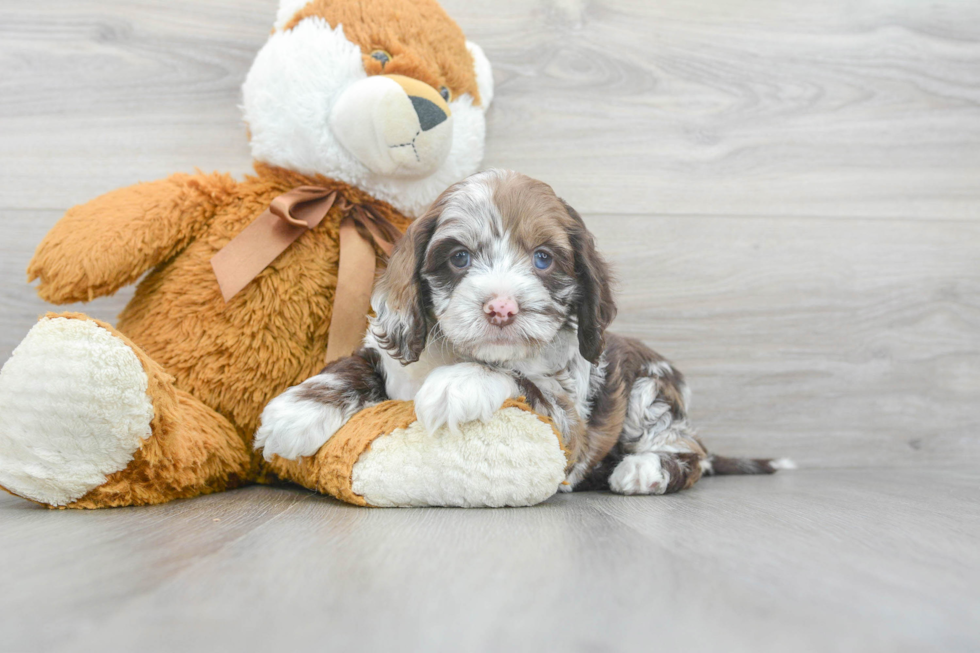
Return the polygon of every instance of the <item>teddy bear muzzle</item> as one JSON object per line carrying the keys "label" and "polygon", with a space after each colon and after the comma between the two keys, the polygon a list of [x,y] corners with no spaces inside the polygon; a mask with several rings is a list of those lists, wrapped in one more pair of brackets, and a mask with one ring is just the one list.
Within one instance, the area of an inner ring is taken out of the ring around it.
{"label": "teddy bear muzzle", "polygon": [[339,143],[375,174],[405,178],[418,178],[430,175],[440,167],[450,152],[453,136],[453,117],[448,104],[434,88],[419,80],[399,75],[374,75],[352,84],[339,98],[330,118],[330,125]]}

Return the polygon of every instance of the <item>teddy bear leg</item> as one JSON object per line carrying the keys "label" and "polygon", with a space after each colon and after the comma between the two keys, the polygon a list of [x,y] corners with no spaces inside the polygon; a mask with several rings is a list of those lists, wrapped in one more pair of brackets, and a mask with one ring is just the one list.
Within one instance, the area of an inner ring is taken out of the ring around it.
{"label": "teddy bear leg", "polygon": [[250,452],[244,441],[230,422],[188,393],[177,390],[177,421],[169,428],[154,429],[153,435],[141,445],[126,468],[107,476],[106,481],[65,507],[72,508],[94,508],[118,506],[155,504],[227,490],[241,485],[252,477]]}
{"label": "teddy bear leg", "polygon": [[174,388],[172,378],[134,344],[109,325],[79,314],[69,313],[42,317],[0,371],[0,486],[14,494],[46,505],[87,508],[158,503],[235,486],[248,475],[250,457],[243,439],[229,422],[191,396]]}
{"label": "teddy bear leg", "polygon": [[265,466],[277,477],[355,505],[385,507],[431,506],[490,507],[535,505],[554,495],[565,476],[567,453],[552,422],[536,413],[522,400],[508,399],[488,422],[475,421],[460,425],[457,433],[443,427],[433,435],[416,418],[413,402],[386,401],[359,411],[311,456],[288,460],[275,455]]}

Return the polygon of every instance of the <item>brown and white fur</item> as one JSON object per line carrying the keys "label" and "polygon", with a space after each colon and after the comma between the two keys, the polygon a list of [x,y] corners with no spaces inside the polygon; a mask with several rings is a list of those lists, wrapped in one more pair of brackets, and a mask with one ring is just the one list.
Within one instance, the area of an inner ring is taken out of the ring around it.
{"label": "brown and white fur", "polygon": [[399,242],[371,300],[375,313],[361,351],[328,365],[320,374],[278,396],[265,409],[255,443],[269,459],[274,453],[287,458],[311,455],[358,410],[387,399],[414,399],[417,418],[431,431],[475,420],[488,420],[508,397],[524,396],[537,411],[552,418],[572,456],[564,489],[608,489],[621,494],[665,494],[692,486],[703,473],[767,474],[786,464],[779,461],[722,458],[708,454],[687,419],[688,389],[680,372],[640,341],[605,332],[616,313],[609,271],[581,217],[544,183],[511,171],[491,170],[473,175],[445,191]]}

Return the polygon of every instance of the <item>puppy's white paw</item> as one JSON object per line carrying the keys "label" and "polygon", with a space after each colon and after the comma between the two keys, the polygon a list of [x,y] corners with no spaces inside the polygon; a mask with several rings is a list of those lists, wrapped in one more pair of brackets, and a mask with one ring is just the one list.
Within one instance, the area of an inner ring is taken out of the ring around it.
{"label": "puppy's white paw", "polygon": [[418,419],[431,434],[444,425],[456,433],[460,424],[476,420],[488,422],[505,400],[518,394],[517,384],[511,377],[476,363],[461,363],[438,368],[430,373],[415,397],[415,412]]}
{"label": "puppy's white paw", "polygon": [[621,494],[631,495],[638,494],[665,494],[670,480],[669,473],[662,468],[660,455],[653,453],[627,455],[615,468],[609,479],[609,484],[612,491]]}
{"label": "puppy's white paw", "polygon": [[356,408],[345,404],[340,389],[331,375],[323,374],[312,378],[300,385],[291,388],[275,398],[266,406],[261,416],[261,425],[255,435],[253,448],[263,450],[263,458],[271,461],[273,454],[288,459],[294,459],[315,454],[324,443],[345,423]]}

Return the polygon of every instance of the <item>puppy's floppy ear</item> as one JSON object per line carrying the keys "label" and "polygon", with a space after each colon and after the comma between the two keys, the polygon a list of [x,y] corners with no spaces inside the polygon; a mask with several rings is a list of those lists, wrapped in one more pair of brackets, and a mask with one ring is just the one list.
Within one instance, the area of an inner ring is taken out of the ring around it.
{"label": "puppy's floppy ear", "polygon": [[394,248],[387,267],[378,280],[371,303],[376,315],[371,321],[370,328],[379,345],[393,357],[405,364],[417,361],[425,347],[430,325],[428,299],[421,273],[427,247],[436,228],[442,203],[438,200],[427,213],[411,224]]}
{"label": "puppy's floppy ear", "polygon": [[589,232],[580,216],[575,210],[562,200],[562,203],[572,220],[573,225],[570,231],[571,244],[575,252],[575,272],[580,289],[580,297],[577,311],[579,348],[581,354],[585,359],[594,364],[598,362],[604,348],[604,332],[615,317],[617,312],[611,286],[613,280],[607,264],[598,252],[595,246],[594,236]]}

